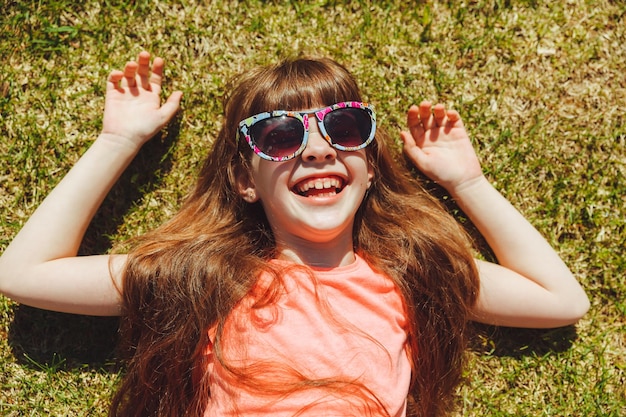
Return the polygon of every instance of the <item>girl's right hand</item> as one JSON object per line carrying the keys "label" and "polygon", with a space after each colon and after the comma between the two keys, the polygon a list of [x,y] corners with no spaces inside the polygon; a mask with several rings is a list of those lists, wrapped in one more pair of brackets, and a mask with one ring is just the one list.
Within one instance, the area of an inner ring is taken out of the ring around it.
{"label": "girl's right hand", "polygon": [[151,69],[149,52],[141,52],[137,62],[128,62],[123,71],[115,71],[110,74],[107,85],[102,133],[37,209],[0,257],[0,292],[18,302],[40,308],[79,314],[102,315],[119,315],[121,300],[119,290],[126,261],[126,255],[113,255],[77,256],[83,236],[104,198],[136,154],[140,147],[171,119],[179,108],[182,92],[174,92],[162,106],[160,97],[163,68],[163,59],[155,58]]}
{"label": "girl's right hand", "polygon": [[102,134],[113,140],[117,140],[127,145],[138,148],[157,133],[175,114],[179,108],[183,92],[177,91],[173,92],[162,106],[160,95],[163,76],[164,61],[160,57],[155,58],[150,69],[150,54],[144,50],[138,56],[138,62],[130,61],[125,66],[124,71],[114,70],[109,76],[107,82]]}

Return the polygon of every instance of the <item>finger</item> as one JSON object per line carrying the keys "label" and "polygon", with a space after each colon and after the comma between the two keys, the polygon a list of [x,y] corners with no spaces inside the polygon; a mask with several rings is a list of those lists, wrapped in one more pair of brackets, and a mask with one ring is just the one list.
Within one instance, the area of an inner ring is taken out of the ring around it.
{"label": "finger", "polygon": [[124,76],[124,72],[117,70],[113,70],[109,75],[107,81],[107,89],[120,89],[120,82]]}
{"label": "finger", "polygon": [[124,69],[124,79],[126,83],[127,86],[131,88],[136,87],[136,76],[138,68],[138,64],[132,61],[127,63]]}
{"label": "finger", "polygon": [[153,85],[161,86],[162,81],[163,77],[164,63],[163,59],[159,57],[155,57],[152,66],[152,73],[150,79],[150,83],[155,84]]}
{"label": "finger", "polygon": [[461,120],[460,114],[455,110],[448,110],[447,113],[448,123],[454,124],[455,123],[460,120]]}
{"label": "finger", "polygon": [[459,127],[463,128],[463,123],[460,115],[457,111],[453,110],[448,110],[447,113],[447,119],[444,130],[447,133],[454,128],[459,128]]}
{"label": "finger", "polygon": [[445,108],[443,104],[438,104],[433,107],[434,122],[436,126],[441,126],[444,124],[446,116],[446,112]]}
{"label": "finger", "polygon": [[424,129],[427,130],[431,128],[433,124],[432,109],[432,104],[427,101],[422,101],[419,106],[419,111],[421,123]]}
{"label": "finger", "polygon": [[163,118],[163,120],[168,121],[174,116],[179,109],[181,101],[183,94],[181,91],[176,91],[171,94],[163,104],[160,109],[161,114]]}
{"label": "finger", "polygon": [[421,123],[420,114],[420,110],[416,105],[412,105],[407,112],[407,125],[412,136],[412,139],[421,138],[424,136],[424,131],[423,127]]}
{"label": "finger", "polygon": [[413,129],[419,127],[421,127],[420,112],[420,111],[418,107],[414,105],[410,106],[410,107],[407,112],[407,125],[409,129]]}
{"label": "finger", "polygon": [[417,147],[412,135],[408,132],[401,132],[401,138],[404,144],[403,151],[408,158],[412,161],[414,165],[420,168],[424,165],[424,161],[425,155],[423,150],[418,146]]}
{"label": "finger", "polygon": [[150,55],[147,51],[142,51],[138,56],[138,64],[137,73],[139,76],[139,80],[141,87],[147,90],[151,90],[150,81]]}
{"label": "finger", "polygon": [[405,131],[401,131],[400,133],[403,144],[403,148],[405,149],[417,146],[414,135],[412,133]]}

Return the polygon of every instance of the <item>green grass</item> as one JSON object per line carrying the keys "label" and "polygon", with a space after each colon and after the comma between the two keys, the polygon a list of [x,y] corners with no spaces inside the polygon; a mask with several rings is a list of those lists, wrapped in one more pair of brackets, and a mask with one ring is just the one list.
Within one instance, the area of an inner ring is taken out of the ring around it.
{"label": "green grass", "polygon": [[[456,2],[277,1],[215,2],[118,1],[94,2],[0,0],[0,251],[5,248],[35,208],[97,136],[100,124],[106,75],[145,48],[166,58],[167,91],[184,90],[184,111],[165,137],[147,146],[104,204],[80,249],[85,253],[106,252],[111,246],[154,227],[172,214],[193,182],[194,175],[219,128],[222,93],[228,80],[243,69],[300,53],[332,56],[350,68],[358,78],[368,100],[377,105],[381,125],[393,131],[401,129],[408,105],[427,99],[446,103],[461,111],[490,179],[554,245],[587,290],[593,304],[590,312],[576,327],[546,331],[482,328],[470,355],[466,384],[459,391],[458,416],[626,416],[626,196],[626,4],[616,0],[554,2],[495,0]],[[0,297],[0,414],[11,416],[46,415],[104,415],[119,374],[114,358],[115,320],[71,316],[25,308]]]}

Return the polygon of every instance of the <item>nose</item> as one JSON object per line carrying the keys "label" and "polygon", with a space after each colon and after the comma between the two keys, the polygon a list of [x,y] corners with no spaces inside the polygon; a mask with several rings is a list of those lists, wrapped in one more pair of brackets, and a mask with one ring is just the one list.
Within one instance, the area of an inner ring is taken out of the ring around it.
{"label": "nose", "polygon": [[309,119],[309,132],[307,144],[301,156],[304,161],[312,162],[334,160],[337,156],[337,151],[322,135],[320,131],[314,115],[311,115]]}

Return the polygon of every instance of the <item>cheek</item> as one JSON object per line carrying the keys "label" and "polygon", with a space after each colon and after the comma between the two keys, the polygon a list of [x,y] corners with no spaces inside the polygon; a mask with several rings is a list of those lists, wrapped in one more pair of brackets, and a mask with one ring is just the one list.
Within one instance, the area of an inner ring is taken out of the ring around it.
{"label": "cheek", "polygon": [[275,193],[278,185],[287,183],[291,171],[293,167],[294,160],[283,162],[275,162],[265,160],[255,155],[251,162],[251,174],[250,172],[251,181],[261,198],[265,195],[270,195]]}
{"label": "cheek", "polygon": [[365,151],[361,150],[356,152],[346,155],[345,161],[351,169],[353,177],[359,181],[362,181],[368,189],[370,187],[374,178],[374,169]]}

